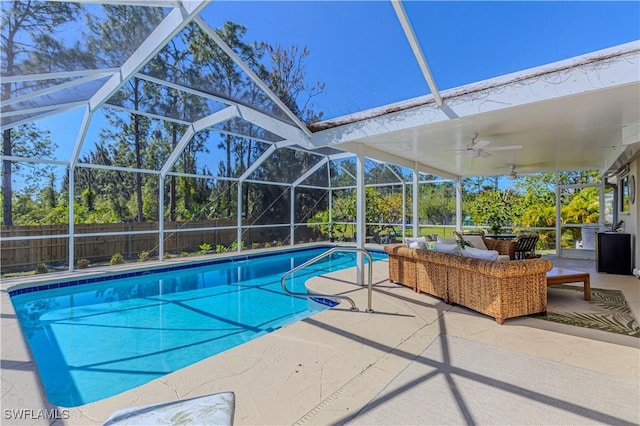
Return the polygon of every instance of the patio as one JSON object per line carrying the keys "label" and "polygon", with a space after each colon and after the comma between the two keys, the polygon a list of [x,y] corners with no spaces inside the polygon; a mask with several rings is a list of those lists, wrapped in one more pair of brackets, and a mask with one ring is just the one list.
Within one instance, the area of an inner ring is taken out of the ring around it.
{"label": "patio", "polygon": [[[341,424],[351,421],[358,423],[357,412],[373,401],[380,392],[433,344],[438,345],[463,341],[490,350],[505,351],[562,366],[637,384],[640,376],[640,350],[637,338],[543,321],[532,316],[507,320],[501,327],[492,319],[460,307],[453,307],[427,295],[416,295],[410,289],[387,282],[387,262],[375,263],[373,306],[376,313],[350,312],[342,305],[171,374],[128,392],[98,402],[67,410],[59,406],[59,413],[67,417],[53,424],[77,425],[100,424],[116,409],[228,391],[236,393],[235,424]],[[43,396],[37,376],[13,314],[7,294],[2,291],[2,353],[3,409],[51,409]],[[544,404],[546,409],[528,421],[533,424],[552,424],[554,412],[562,416],[581,415],[581,423],[622,423],[621,419],[598,410],[597,406],[582,406],[540,395],[532,389],[545,376],[543,371],[527,370],[525,375],[533,386],[529,389],[487,379],[484,385],[502,389],[532,404]],[[639,281],[634,277],[596,273],[592,261],[554,259],[554,265],[590,272],[592,288],[618,289],[623,292],[637,319],[640,312]],[[355,270],[351,269],[329,277],[316,278],[310,286],[327,291],[346,291],[362,307],[366,306],[366,291],[353,285]],[[410,386],[374,404],[379,407],[403,407],[417,397]],[[479,420],[503,403],[500,399],[479,411],[468,401],[461,399],[457,410]],[[7,424],[51,424],[46,419],[26,420],[7,419]],[[480,377],[481,372],[470,367],[464,374],[457,370],[457,376]],[[407,412],[394,423],[407,424],[412,422],[411,412]],[[624,401],[638,402],[640,395],[617,395]],[[591,384],[583,383],[574,392],[581,395]],[[433,407],[432,414],[437,417],[438,407]],[[431,398],[422,396],[425,405]]]}
{"label": "patio", "polygon": [[[556,234],[554,266],[589,272],[591,288],[622,290],[637,320],[640,316],[640,282],[634,276],[597,273],[594,261],[562,258],[579,247],[561,247],[564,185],[559,182],[559,173],[596,170],[599,181],[574,183],[569,189],[595,188],[598,192],[598,216],[591,230],[623,220],[632,240],[632,264],[640,265],[637,237],[640,218],[634,182],[640,174],[640,41],[627,39],[524,69],[439,89],[423,51],[431,37],[418,26],[431,2],[391,1],[389,31],[376,31],[377,36],[393,36],[410,60],[415,91],[410,97],[394,98],[321,121],[301,119],[295,99],[287,104],[249,63],[222,39],[210,19],[228,16],[209,12],[220,3],[203,0],[122,0],[105,7],[98,1],[33,3],[67,9],[59,33],[63,50],[43,49],[27,30],[15,39],[28,48],[15,51],[15,69],[2,69],[3,191],[2,249],[22,272],[55,263],[57,273],[1,280],[0,286],[3,425],[99,425],[115,410],[232,390],[236,395],[235,424],[278,424],[411,423],[420,418],[433,423],[492,423],[503,408],[500,391],[515,405],[524,404],[523,419],[511,410],[503,413],[515,423],[553,424],[560,419],[582,423],[640,423],[637,413],[611,411],[621,400],[630,410],[640,405],[640,394],[621,390],[640,383],[640,339],[524,317],[507,320],[502,327],[490,318],[388,282],[386,261],[374,266],[373,314],[348,312],[344,304],[114,397],[72,409],[52,406],[47,400],[6,289],[86,274],[182,262],[182,254],[221,257],[275,245],[304,245],[316,240],[320,227],[347,226],[357,248],[368,247],[367,226],[395,226],[393,238],[419,234],[428,223],[419,214],[420,186],[446,183],[451,189],[450,231],[463,225],[463,178],[482,176],[515,181],[528,173],[555,173],[555,223],[544,230]],[[108,57],[110,45],[100,46],[100,30],[84,38],[85,16],[111,26],[123,22],[100,20],[127,11],[147,26],[107,60],[93,62],[96,45]],[[312,280],[310,286],[329,293],[348,293],[363,309],[367,293],[354,282],[363,282],[363,263],[356,268]],[[368,188],[386,188],[400,199],[393,224],[366,215]],[[33,123],[50,125],[54,137],[46,152],[21,150],[20,128]],[[549,371],[573,376],[557,388],[567,396],[545,394],[543,380]],[[239,75],[234,85],[220,85],[220,73],[198,74],[221,64]],[[491,365],[491,356],[506,361],[520,382],[512,383]],[[152,260],[144,264],[104,266],[111,255],[121,255],[125,246],[131,262]],[[219,56],[209,59],[187,44],[193,34]],[[596,379],[621,385],[606,392],[614,399],[597,398]],[[400,382],[418,363],[432,368],[413,382]],[[331,217],[335,204],[348,198],[353,211],[340,218]],[[435,382],[439,399],[415,394]],[[282,21],[267,4],[262,21]],[[12,213],[36,222],[14,227]],[[132,139],[147,150],[134,159]],[[10,173],[34,167],[40,177]],[[359,38],[355,48],[376,44],[373,39]],[[605,207],[605,190],[613,191],[609,212]],[[379,86],[400,82],[397,72]],[[124,127],[103,129],[110,118]],[[314,223],[317,214],[327,211],[327,219]],[[476,385],[488,392],[469,396]],[[112,134],[136,128],[120,139]],[[254,3],[233,2],[241,7],[254,8]],[[579,371],[592,378],[580,384]],[[458,378],[470,385],[455,389]],[[149,125],[144,138],[138,124]],[[308,2],[290,2],[291,9]],[[325,2],[328,9],[343,2]],[[435,77],[447,75],[446,66]]]}

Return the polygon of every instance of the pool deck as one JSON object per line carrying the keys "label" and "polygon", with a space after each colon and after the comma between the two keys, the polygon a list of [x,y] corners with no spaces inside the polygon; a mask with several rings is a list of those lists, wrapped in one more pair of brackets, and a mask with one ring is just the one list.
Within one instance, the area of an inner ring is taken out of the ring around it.
{"label": "pool deck", "polygon": [[[458,306],[450,306],[440,300],[389,282],[387,261],[374,262],[373,314],[364,312],[367,299],[366,289],[354,283],[356,273],[353,268],[309,281],[310,287],[325,292],[340,292],[353,297],[361,311],[350,312],[346,303],[165,376],[132,390],[91,404],[69,409],[49,405],[44,395],[29,351],[23,338],[6,289],[19,284],[29,285],[42,277],[3,280],[1,284],[1,365],[3,425],[99,425],[116,409],[189,398],[224,391],[234,391],[236,396],[235,425],[342,424],[348,421],[440,336],[451,336],[596,372],[618,378],[640,382],[640,339],[557,324],[531,317],[510,319],[500,326],[493,319]],[[640,320],[640,280],[632,276],[595,273],[593,261],[553,259],[555,265],[590,273],[592,288],[618,289],[623,292],[636,318]],[[54,422],[38,416],[38,409],[56,409],[62,418]],[[85,271],[57,275],[77,277]],[[532,374],[531,381],[539,380],[539,376]]]}

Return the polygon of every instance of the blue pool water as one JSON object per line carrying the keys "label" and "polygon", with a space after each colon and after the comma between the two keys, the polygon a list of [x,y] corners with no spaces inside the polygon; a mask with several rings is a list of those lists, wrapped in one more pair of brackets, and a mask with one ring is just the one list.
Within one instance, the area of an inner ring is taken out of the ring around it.
{"label": "blue pool water", "polygon": [[[73,407],[102,399],[130,389],[324,310],[329,306],[302,298],[296,298],[283,294],[280,281],[283,273],[325,251],[327,247],[287,251],[274,255],[238,258],[209,265],[161,272],[155,272],[111,280],[24,293],[11,292],[16,313],[37,365],[48,398],[54,405]],[[305,291],[304,282],[312,277],[355,265],[355,253],[337,253],[299,272],[287,283],[291,291]],[[386,254],[373,252],[374,260],[386,258]]]}

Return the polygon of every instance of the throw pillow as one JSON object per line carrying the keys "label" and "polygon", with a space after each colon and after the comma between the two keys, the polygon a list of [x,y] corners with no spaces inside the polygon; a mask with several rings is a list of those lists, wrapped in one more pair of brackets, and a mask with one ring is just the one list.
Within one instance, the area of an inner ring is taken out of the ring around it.
{"label": "throw pillow", "polygon": [[482,237],[477,235],[464,235],[464,240],[470,243],[472,247],[478,249],[487,250],[487,247]]}
{"label": "throw pillow", "polygon": [[495,261],[498,259],[499,252],[495,250],[480,249],[472,247],[466,247],[465,252],[468,257],[480,259],[484,260]]}
{"label": "throw pillow", "polygon": [[435,244],[435,251],[444,253],[457,254],[458,254],[458,246],[456,243],[450,244],[448,244],[437,242]]}
{"label": "throw pillow", "polygon": [[438,243],[449,244],[456,244],[457,242],[458,241],[454,238],[449,238],[438,236],[437,237],[437,241]]}
{"label": "throw pillow", "polygon": [[405,238],[405,243],[408,247],[413,248],[423,249],[427,249],[426,237],[408,238],[409,237]]}

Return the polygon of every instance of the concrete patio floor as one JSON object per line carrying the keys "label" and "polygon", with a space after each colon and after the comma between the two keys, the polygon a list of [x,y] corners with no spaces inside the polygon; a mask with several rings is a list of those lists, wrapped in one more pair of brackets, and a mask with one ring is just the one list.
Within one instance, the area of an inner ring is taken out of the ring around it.
{"label": "concrete patio floor", "polygon": [[[54,407],[47,403],[28,349],[22,335],[6,289],[29,280],[4,280],[1,285],[2,332],[1,367],[3,424],[32,425],[58,424],[71,425],[99,425],[114,411],[122,408],[189,398],[224,391],[234,391],[236,396],[235,425],[342,424],[348,421],[432,343],[443,335],[456,337],[630,380],[640,381],[640,339],[556,324],[533,317],[510,318],[501,327],[493,319],[461,307],[447,305],[440,300],[389,282],[386,261],[374,262],[373,314],[362,312],[366,305],[366,289],[354,284],[355,272],[353,268],[309,281],[310,287],[319,291],[345,293],[355,299],[361,312],[350,312],[346,303],[170,374],[127,392],[97,402],[74,408]],[[640,318],[640,280],[631,276],[611,275],[595,272],[593,261],[553,259],[554,265],[590,272],[592,288],[619,289],[623,292],[636,318]],[[61,418],[55,421],[35,417],[39,409],[56,409]],[[18,415],[20,409],[33,411]]]}

